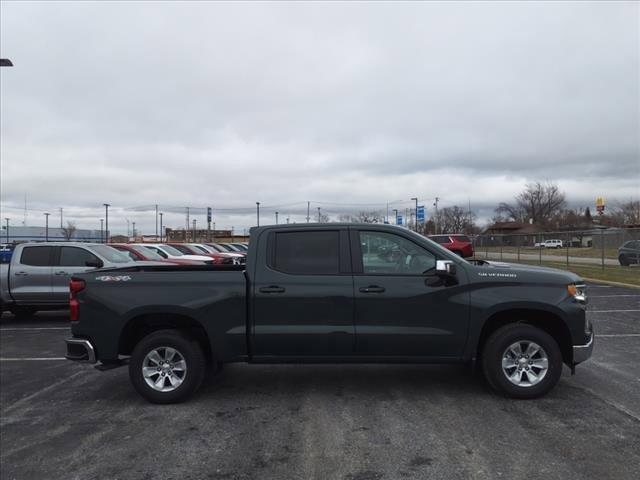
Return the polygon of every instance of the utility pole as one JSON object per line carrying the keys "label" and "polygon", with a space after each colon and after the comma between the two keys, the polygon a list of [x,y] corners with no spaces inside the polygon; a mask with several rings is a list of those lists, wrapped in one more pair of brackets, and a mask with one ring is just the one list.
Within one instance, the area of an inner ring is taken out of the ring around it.
{"label": "utility pole", "polygon": [[278,224],[278,216],[279,212],[277,210],[275,213],[275,220],[277,226]]}
{"label": "utility pole", "polygon": [[393,209],[394,215],[394,224],[397,225],[397,219],[398,209]]}
{"label": "utility pole", "polygon": [[286,221],[287,224],[291,223],[290,222],[290,218],[291,217],[287,216]]}
{"label": "utility pole", "polygon": [[439,197],[435,197],[435,203],[434,201],[435,211],[435,228],[436,232],[434,233],[438,234],[439,227],[438,212],[438,207]]}
{"label": "utility pole", "polygon": [[189,207],[186,207],[186,225],[185,230],[184,241],[187,242],[188,240],[188,232],[190,227],[189,214]]}
{"label": "utility pole", "polygon": [[9,224],[10,218],[5,217],[6,223],[6,231],[7,245],[9,242]]}
{"label": "utility pole", "polygon": [[158,206],[156,203],[155,208],[155,239],[156,243],[158,239],[158,214],[159,214],[158,210]]}
{"label": "utility pole", "polygon": [[196,219],[193,219],[193,232],[192,241],[194,242],[198,241],[195,239],[197,238],[196,235],[197,230],[196,229]]}
{"label": "utility pole", "polygon": [[386,223],[389,224],[389,204],[387,201],[386,208]]}
{"label": "utility pole", "polygon": [[260,202],[256,202],[257,214],[257,225],[259,228],[260,222],[259,224],[260,214]]}
{"label": "utility pole", "polygon": [[109,243],[109,233],[108,214],[108,209],[110,205],[111,204],[105,203],[104,202],[105,210],[105,243]]}
{"label": "utility pole", "polygon": [[318,213],[318,223],[322,222],[321,221],[321,207],[317,207]]}
{"label": "utility pole", "polygon": [[48,242],[48,228],[49,220],[48,220],[50,213],[46,212],[44,214],[46,218],[45,235],[45,241]]}
{"label": "utility pole", "polygon": [[136,227],[135,229],[136,222],[134,222],[136,221],[132,222],[132,236],[134,239],[135,242],[136,232]]}
{"label": "utility pole", "polygon": [[308,224],[310,221],[310,203],[308,200],[307,211],[307,215],[306,220]]}
{"label": "utility pole", "polygon": [[60,214],[60,227],[62,230],[63,226],[63,208],[61,207],[59,208]]}
{"label": "utility pole", "polygon": [[164,213],[163,212],[159,212],[160,220],[160,242],[162,242],[163,238],[163,217]]}
{"label": "utility pole", "polygon": [[101,218],[100,221],[100,243],[104,243],[104,231],[103,229],[104,219]]}
{"label": "utility pole", "polygon": [[415,200],[415,216],[414,231],[418,232],[417,221],[418,201],[418,198],[416,197],[412,197],[411,200]]}

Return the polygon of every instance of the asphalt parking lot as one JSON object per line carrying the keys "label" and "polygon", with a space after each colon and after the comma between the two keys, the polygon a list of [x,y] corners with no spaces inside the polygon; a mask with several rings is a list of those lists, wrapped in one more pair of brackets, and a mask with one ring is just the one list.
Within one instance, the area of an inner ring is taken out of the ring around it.
{"label": "asphalt parking lot", "polygon": [[507,400],[491,393],[480,379],[461,366],[379,365],[229,365],[187,404],[162,406],[148,404],[130,387],[126,367],[102,373],[87,365],[77,365],[64,360],[64,339],[69,333],[65,313],[41,313],[22,323],[5,313],[0,322],[0,479],[328,479],[363,480],[445,478],[640,479],[640,290],[590,284],[590,314],[597,336],[593,359],[579,367],[575,377],[566,369],[558,386],[546,398],[530,401]]}

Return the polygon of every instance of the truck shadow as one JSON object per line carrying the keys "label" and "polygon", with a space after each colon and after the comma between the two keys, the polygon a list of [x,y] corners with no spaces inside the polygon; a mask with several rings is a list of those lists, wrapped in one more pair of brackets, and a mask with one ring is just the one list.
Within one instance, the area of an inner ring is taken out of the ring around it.
{"label": "truck shadow", "polygon": [[331,395],[337,399],[364,398],[368,396],[392,400],[395,396],[432,395],[436,392],[446,395],[454,395],[466,392],[480,393],[486,391],[485,384],[480,376],[472,372],[470,366],[462,365],[344,364],[248,365],[234,364],[226,366],[224,370],[214,378],[207,379],[203,385],[198,397],[254,396],[283,397],[312,394],[317,395]]}

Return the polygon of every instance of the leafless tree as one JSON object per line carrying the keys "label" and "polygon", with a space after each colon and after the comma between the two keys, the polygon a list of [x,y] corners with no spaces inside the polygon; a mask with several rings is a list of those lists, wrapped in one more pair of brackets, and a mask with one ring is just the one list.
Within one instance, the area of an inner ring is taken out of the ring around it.
{"label": "leafless tree", "polygon": [[381,213],[376,211],[368,212],[364,211],[360,211],[355,215],[346,214],[342,214],[338,217],[339,221],[343,222],[364,223],[384,223],[384,217]]}
{"label": "leafless tree", "polygon": [[446,207],[439,210],[436,219],[439,233],[472,233],[475,226],[476,215],[475,214],[457,206],[450,207]]}
{"label": "leafless tree", "polygon": [[514,221],[527,222],[531,219],[534,223],[545,226],[551,224],[554,217],[565,207],[566,203],[565,195],[559,189],[558,185],[549,182],[545,184],[538,182],[530,184],[527,184],[524,191],[515,197],[515,203],[500,203],[495,211],[499,215]]}
{"label": "leafless tree", "polygon": [[77,230],[77,226],[74,222],[68,221],[66,227],[62,227],[62,231],[64,238],[68,241],[70,241],[74,236]]}

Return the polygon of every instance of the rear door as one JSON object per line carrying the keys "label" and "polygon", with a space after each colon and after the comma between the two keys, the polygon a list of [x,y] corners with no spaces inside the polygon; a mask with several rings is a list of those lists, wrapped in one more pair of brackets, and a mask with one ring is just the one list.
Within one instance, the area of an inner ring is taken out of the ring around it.
{"label": "rear door", "polygon": [[353,319],[353,283],[350,271],[348,229],[322,228],[316,230],[304,229],[296,232],[289,229],[266,231],[261,238],[255,277],[252,284],[253,292],[252,318],[253,322],[253,350],[255,359],[259,361],[260,357],[299,358],[314,358],[318,359],[353,354],[355,341]]}
{"label": "rear door", "polygon": [[22,303],[40,303],[51,302],[52,284],[52,264],[55,247],[44,245],[32,245],[23,247],[19,260],[11,265],[10,274],[10,289],[11,295],[15,301]]}
{"label": "rear door", "polygon": [[383,231],[360,229],[352,229],[352,248],[354,263],[355,326],[357,342],[356,353],[365,356],[381,356],[439,358],[459,357],[462,353],[467,336],[468,324],[468,293],[466,274],[460,270],[455,280],[446,280],[435,275],[436,262],[440,257],[436,250],[432,251],[407,236]]}
{"label": "rear door", "polygon": [[[56,257],[53,269],[53,297],[56,303],[68,301],[69,293],[69,285],[70,277],[78,273],[82,273],[96,268],[96,264],[104,263],[95,255],[91,252],[81,247],[73,246],[63,246],[59,248],[59,253]],[[90,266],[86,264],[90,263],[94,264]]]}

